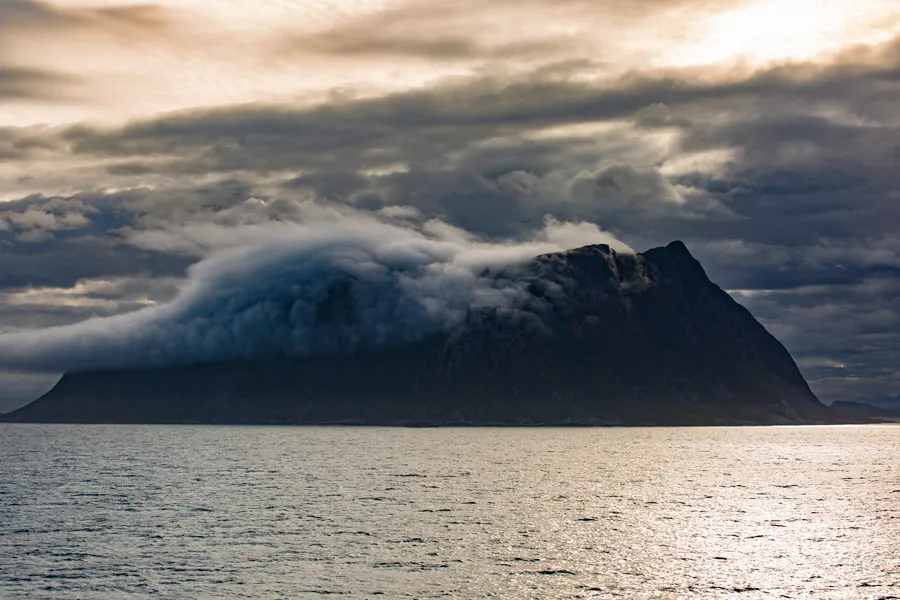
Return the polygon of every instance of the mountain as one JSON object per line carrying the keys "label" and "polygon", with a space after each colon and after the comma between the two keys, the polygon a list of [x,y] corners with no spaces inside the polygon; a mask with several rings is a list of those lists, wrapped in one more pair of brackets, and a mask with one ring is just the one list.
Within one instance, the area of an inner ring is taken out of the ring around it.
{"label": "mountain", "polygon": [[[514,309],[472,308],[462,322],[441,333],[399,347],[379,348],[354,347],[329,355],[135,369],[69,373],[45,396],[3,418],[8,421],[145,423],[279,423],[283,424],[472,425],[673,425],[825,423],[854,421],[823,406],[811,391],[786,349],[745,309],[712,282],[682,242],[634,255],[617,253],[602,244],[538,257],[526,265],[486,272],[485,276],[513,280],[525,297]],[[336,285],[319,307],[318,319],[352,323],[355,305],[352,280]]]}
{"label": "mountain", "polygon": [[896,411],[900,414],[900,395],[896,394],[880,394],[878,395],[872,395],[855,398],[852,402],[859,404],[866,404],[877,408],[886,409],[890,411]]}
{"label": "mountain", "polygon": [[883,420],[900,421],[900,408],[887,408],[869,403],[854,401],[836,401],[830,407],[835,411],[842,414],[871,419],[876,420]]}

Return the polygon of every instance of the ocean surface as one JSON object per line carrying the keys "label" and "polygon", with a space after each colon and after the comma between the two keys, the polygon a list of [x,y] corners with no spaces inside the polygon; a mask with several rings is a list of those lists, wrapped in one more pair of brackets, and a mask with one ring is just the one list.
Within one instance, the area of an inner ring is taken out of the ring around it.
{"label": "ocean surface", "polygon": [[900,426],[611,429],[432,429],[22,425],[2,424],[0,428],[0,595],[1,599],[236,598],[269,599],[342,598],[737,598],[900,599]]}

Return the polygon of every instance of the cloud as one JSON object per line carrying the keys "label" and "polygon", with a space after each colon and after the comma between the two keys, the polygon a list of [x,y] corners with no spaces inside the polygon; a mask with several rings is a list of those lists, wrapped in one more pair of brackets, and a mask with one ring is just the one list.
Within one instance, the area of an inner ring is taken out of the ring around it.
{"label": "cloud", "polygon": [[[871,124],[892,119],[891,89],[896,87],[897,64],[884,49],[877,62],[851,55],[831,66],[802,63],[748,72],[727,72],[705,77],[692,70],[646,69],[615,78],[532,70],[516,75],[490,75],[439,82],[409,91],[365,97],[337,93],[316,104],[260,103],[185,111],[138,120],[121,127],[75,126],[53,130],[18,131],[0,148],[7,156],[29,158],[37,148],[56,147],[59,158],[77,158],[79,170],[87,160],[100,165],[97,174],[140,181],[163,177],[192,177],[213,173],[274,173],[322,171],[357,176],[360,171],[447,165],[449,156],[470,157],[487,167],[532,170],[520,160],[541,160],[535,167],[546,168],[556,146],[561,163],[575,153],[581,161],[591,156],[595,164],[579,164],[580,169],[597,170],[597,157],[627,149],[619,145],[651,147],[660,162],[677,155],[733,150],[741,161],[762,160],[794,167],[812,143],[820,153],[848,147],[833,143],[841,135],[851,139],[876,138],[886,151],[888,123],[874,131]],[[583,132],[600,123],[620,125],[592,136]],[[567,136],[551,134],[568,126]],[[659,165],[632,164],[637,169]]]}
{"label": "cloud", "polygon": [[[728,61],[759,49],[772,59],[764,64],[787,60],[795,54],[772,55],[772,47],[793,47],[786,41],[753,48],[754,31],[768,31],[762,39],[785,38],[770,0],[591,2],[581,0],[501,2],[399,0],[340,2],[213,0],[201,3],[167,2],[142,4],[127,0],[75,3],[10,0],[0,4],[0,53],[14,60],[13,65],[71,73],[86,81],[87,101],[69,105],[67,110],[22,110],[19,122],[66,122],[83,119],[113,121],[172,110],[232,103],[255,104],[313,95],[323,97],[352,90],[368,96],[431,87],[442,78],[481,74],[490,79],[525,73],[557,78],[577,64],[581,80],[652,72],[680,64],[699,46],[707,52],[700,62],[710,62],[709,51],[724,50],[723,64],[694,69],[687,79],[721,79],[740,66]],[[814,18],[826,12],[829,18],[796,19],[796,33],[828,33],[827,49],[857,41],[883,41],[898,11],[885,1],[865,0],[859,9],[839,0],[823,0],[826,10],[809,12],[806,0],[785,0],[789,17],[804,11]],[[716,28],[715,16],[725,14],[732,28],[744,25],[751,35],[738,35],[736,48]],[[767,4],[766,13],[743,25],[734,12],[745,5]],[[813,52],[815,61],[825,64],[834,58]],[[134,76],[122,66],[132,65]]]}
{"label": "cloud", "polygon": [[112,314],[156,304],[161,301],[171,299],[175,294],[179,280],[165,277],[151,279],[130,277],[101,279],[81,279],[72,287],[28,287],[0,293],[3,306],[0,311],[14,307],[24,307],[32,311],[40,307],[54,308],[88,309],[95,312],[108,312]]}
{"label": "cloud", "polygon": [[327,352],[358,346],[382,346],[412,341],[458,324],[471,308],[484,307],[514,311],[525,293],[519,283],[485,275],[485,269],[516,264],[536,255],[590,242],[610,243],[625,252],[631,249],[591,224],[550,221],[533,241],[516,244],[486,243],[455,227],[431,219],[416,227],[344,210],[312,206],[306,223],[271,223],[198,231],[185,226],[183,236],[216,248],[208,257],[191,267],[187,282],[171,302],[118,316],[84,321],[73,325],[0,335],[0,365],[6,369],[52,371],[187,363],[223,359],[254,358]]}
{"label": "cloud", "polygon": [[[125,124],[0,129],[0,196],[23,199],[0,205],[0,293],[20,300],[30,285],[42,295],[31,307],[8,303],[0,311],[0,329],[19,322],[36,327],[137,309],[135,301],[94,298],[86,283],[132,276],[147,281],[185,278],[189,265],[241,248],[265,244],[273,232],[289,232],[309,218],[309,205],[328,205],[426,236],[468,247],[476,243],[517,244],[545,237],[544,216],[581,223],[591,240],[591,223],[599,223],[633,247],[649,247],[684,238],[716,282],[736,291],[801,360],[817,391],[827,397],[896,385],[896,353],[890,350],[895,295],[884,285],[863,294],[870,282],[898,278],[900,195],[897,95],[900,90],[900,41],[815,60],[754,69],[731,66],[673,69],[644,66],[616,76],[579,57],[504,71],[485,70],[473,77],[434,80],[399,93],[336,91],[313,102],[306,98],[216,107],[145,116]],[[449,28],[437,34],[467,42],[440,55],[441,67],[458,60],[480,60],[505,41]],[[557,4],[572,14],[614,4],[633,17],[660,4],[573,2]],[[430,40],[428,30],[372,31],[365,42]],[[429,47],[364,49],[429,60]],[[529,0],[526,9],[557,9]],[[356,52],[353,48],[321,48],[323,52]],[[849,365],[838,374],[830,363]],[[70,289],[81,306],[68,303]]]}
{"label": "cloud", "polygon": [[50,373],[6,371],[0,369],[0,380],[3,384],[0,388],[0,413],[9,412],[22,406],[50,390],[59,378],[58,374]]}
{"label": "cloud", "polygon": [[678,192],[656,169],[637,169],[630,165],[619,164],[597,171],[579,173],[568,185],[573,196],[587,199],[619,204],[635,202],[657,202],[682,204],[686,202]]}
{"label": "cloud", "polygon": [[23,212],[9,212],[0,215],[0,230],[16,232],[18,240],[25,242],[38,242],[53,238],[53,232],[79,229],[89,224],[88,218],[81,212],[72,209],[77,207],[66,207],[61,211],[54,211],[48,207],[31,206]]}
{"label": "cloud", "polygon": [[159,7],[152,4],[136,4],[120,6],[96,7],[89,6],[66,8],[56,6],[50,3],[33,0],[5,0],[0,5],[0,30],[6,29],[8,33],[23,31],[30,34],[42,30],[49,30],[59,33],[66,30],[83,29],[95,32],[99,30],[114,31],[133,34],[140,31],[164,29],[168,24],[164,11]]}
{"label": "cloud", "polygon": [[900,343],[900,296],[900,276],[864,272],[845,283],[821,284],[769,290],[732,291],[736,299],[747,307],[780,339],[791,348],[799,366],[815,392],[826,402],[895,393],[900,386],[900,372],[897,368],[896,349]]}
{"label": "cloud", "polygon": [[509,8],[496,3],[487,15],[483,5],[460,3],[407,3],[389,6],[382,10],[362,13],[322,30],[289,36],[275,44],[277,54],[314,55],[358,59],[400,58],[436,61],[453,61],[543,58],[558,53],[565,40],[559,37],[531,35],[524,39],[519,36],[509,40],[498,39],[498,30],[489,26],[487,22],[505,18]]}
{"label": "cloud", "polygon": [[80,80],[76,77],[39,69],[22,67],[4,66],[0,63],[0,103],[11,100],[30,100],[59,101],[73,98],[72,89]]}

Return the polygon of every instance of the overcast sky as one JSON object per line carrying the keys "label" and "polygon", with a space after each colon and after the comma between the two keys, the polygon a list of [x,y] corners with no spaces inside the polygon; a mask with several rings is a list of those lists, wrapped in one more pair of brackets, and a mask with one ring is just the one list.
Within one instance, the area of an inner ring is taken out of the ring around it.
{"label": "overcast sky", "polygon": [[[1,0],[0,5],[0,334],[30,331],[165,305],[185,287],[189,268],[238,243],[251,244],[271,227],[309,223],[312,206],[350,217],[442,223],[458,237],[494,245],[551,240],[546,218],[575,223],[639,251],[681,238],[718,282],[784,342],[823,401],[900,393],[900,3],[895,0],[211,0],[55,0]],[[18,363],[0,365],[0,411],[31,399],[54,382],[59,372],[38,372]]]}

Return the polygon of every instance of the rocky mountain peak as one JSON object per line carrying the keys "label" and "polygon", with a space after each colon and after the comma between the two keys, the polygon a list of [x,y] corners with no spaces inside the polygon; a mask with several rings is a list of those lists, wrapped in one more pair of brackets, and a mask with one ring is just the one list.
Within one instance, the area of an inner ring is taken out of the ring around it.
{"label": "rocky mountain peak", "polygon": [[[538,257],[529,263],[487,273],[527,293],[505,309],[473,308],[458,326],[403,345],[386,347],[344,346],[346,351],[303,357],[69,374],[48,395],[8,416],[6,420],[128,422],[439,424],[678,424],[822,423],[847,421],[817,401],[787,351],[751,314],[711,281],[682,241],[639,254],[621,253],[601,244]],[[336,283],[327,293],[317,313],[325,325],[351,322],[353,296],[351,283]]]}

